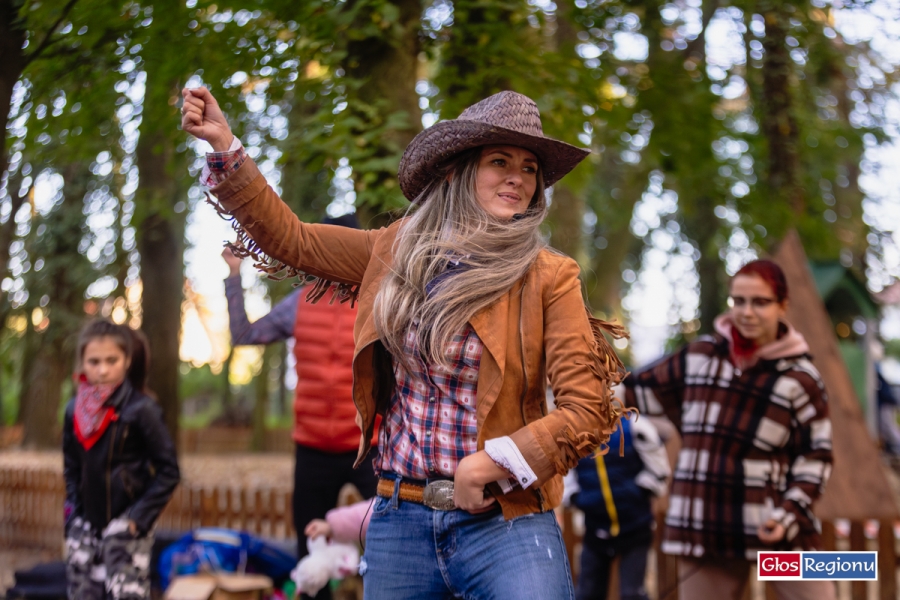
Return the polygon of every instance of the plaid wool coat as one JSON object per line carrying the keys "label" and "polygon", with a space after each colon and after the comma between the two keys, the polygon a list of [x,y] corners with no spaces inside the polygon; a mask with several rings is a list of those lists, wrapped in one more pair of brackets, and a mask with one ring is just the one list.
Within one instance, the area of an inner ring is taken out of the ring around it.
{"label": "plaid wool coat", "polygon": [[820,549],[820,526],[812,511],[813,502],[820,496],[832,469],[832,429],[823,381],[807,354],[769,358],[743,371],[732,362],[728,339],[720,335],[702,337],[624,381],[625,404],[638,407],[642,414],[666,416],[679,428],[684,442],[675,467],[662,547],[667,554],[756,559],[757,550],[774,548],[763,544],[756,535],[758,527],[772,517],[786,527],[786,538],[776,549]]}

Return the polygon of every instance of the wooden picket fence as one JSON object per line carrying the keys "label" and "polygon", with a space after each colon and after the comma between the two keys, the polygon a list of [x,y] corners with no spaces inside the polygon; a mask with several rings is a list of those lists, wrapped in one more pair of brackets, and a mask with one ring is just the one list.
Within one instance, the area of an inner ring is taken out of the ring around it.
{"label": "wooden picket fence", "polygon": [[269,538],[282,540],[295,538],[292,520],[292,494],[290,490],[280,489],[256,489],[252,490],[223,487],[212,488],[186,485],[180,485],[158,522],[158,528],[177,531],[187,531],[200,527],[222,527],[244,531]]}
{"label": "wooden picket fence", "polygon": [[63,519],[64,483],[59,473],[48,470],[26,469],[0,469],[0,547],[31,547],[59,551],[63,543]]}
{"label": "wooden picket fence", "polygon": [[[218,526],[241,530],[275,539],[293,539],[295,535],[292,521],[291,494],[290,489],[236,489],[225,486],[211,488],[182,483],[178,488],[160,518],[157,527],[164,530],[186,531],[203,526]],[[63,509],[65,490],[62,476],[56,471],[17,468],[0,469],[0,547],[27,547],[60,551],[63,543]]]}
{"label": "wooden picket fence", "polygon": [[[878,551],[878,581],[837,582],[838,599],[843,600],[868,600],[873,597],[882,600],[896,600],[898,596],[898,569],[900,565],[898,558],[898,539],[891,521],[878,522],[876,539],[868,539],[865,532],[865,521],[851,521],[847,538],[838,538],[834,522],[824,521],[822,525],[822,537],[825,550]],[[658,538],[653,551],[655,562],[655,593],[650,596],[659,600],[693,600],[679,598],[677,558],[661,553]],[[574,559],[578,553],[581,540],[573,523],[573,512],[567,509],[563,514],[562,522],[563,536],[575,578],[578,564]],[[774,589],[765,585],[765,600],[775,600]],[[748,586],[744,600],[751,599],[751,586]],[[611,593],[608,600],[617,600],[618,594]],[[657,527],[657,536],[662,531],[662,527]],[[615,569],[612,575],[616,580]],[[750,578],[755,581],[755,574]]]}
{"label": "wooden picket fence", "polygon": [[[185,531],[204,526],[217,526],[246,531],[266,537],[284,540],[293,539],[295,534],[291,516],[291,491],[287,489],[238,489],[225,486],[203,487],[186,482],[179,486],[160,519],[158,527],[165,530]],[[63,544],[63,522],[64,482],[59,472],[50,469],[18,468],[0,468],[0,547],[41,548],[61,553]],[[879,571],[878,582],[842,582],[838,587],[841,599],[868,600],[870,590],[878,600],[897,599],[898,551],[893,525],[889,520],[879,524],[876,539],[867,539],[864,521],[850,522],[849,536],[840,539],[836,534],[834,523],[823,522],[823,541],[827,550],[877,550]],[[655,549],[655,596],[659,600],[678,600],[677,560]],[[580,540],[573,523],[573,511],[565,510],[562,517],[563,534],[574,572],[577,568],[576,557]],[[771,589],[766,589],[767,600],[774,598]]]}

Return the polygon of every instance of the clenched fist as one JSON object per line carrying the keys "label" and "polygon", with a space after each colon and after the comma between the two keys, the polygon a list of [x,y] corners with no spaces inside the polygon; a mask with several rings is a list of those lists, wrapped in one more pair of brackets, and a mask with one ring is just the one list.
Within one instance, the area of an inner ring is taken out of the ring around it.
{"label": "clenched fist", "polygon": [[186,88],[182,90],[184,101],[182,109],[182,129],[197,138],[207,141],[212,147],[215,152],[227,151],[232,143],[233,135],[225,117],[216,100],[206,87],[199,87],[190,89]]}

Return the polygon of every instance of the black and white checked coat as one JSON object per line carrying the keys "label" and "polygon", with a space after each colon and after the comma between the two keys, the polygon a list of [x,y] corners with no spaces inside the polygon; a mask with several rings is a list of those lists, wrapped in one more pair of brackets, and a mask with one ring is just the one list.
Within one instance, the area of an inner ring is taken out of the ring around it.
{"label": "black and white checked coat", "polygon": [[679,429],[684,441],[675,467],[662,547],[664,552],[675,555],[756,558],[757,549],[774,549],[761,543],[756,529],[770,517],[780,521],[787,530],[786,539],[777,549],[820,548],[820,526],[810,507],[822,492],[832,468],[832,429],[823,381],[807,354],[760,361],[743,372],[730,359],[729,342],[720,335],[703,337],[626,379],[623,390],[626,404],[637,407],[643,414],[667,416]]}

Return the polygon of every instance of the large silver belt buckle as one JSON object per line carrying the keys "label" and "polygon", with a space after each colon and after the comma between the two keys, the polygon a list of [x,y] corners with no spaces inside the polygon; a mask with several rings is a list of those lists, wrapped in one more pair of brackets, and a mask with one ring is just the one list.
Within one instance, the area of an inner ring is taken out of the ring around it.
{"label": "large silver belt buckle", "polygon": [[448,511],[456,509],[453,498],[453,493],[454,485],[452,480],[438,480],[429,482],[425,487],[423,494],[423,504],[428,507],[437,510]]}

